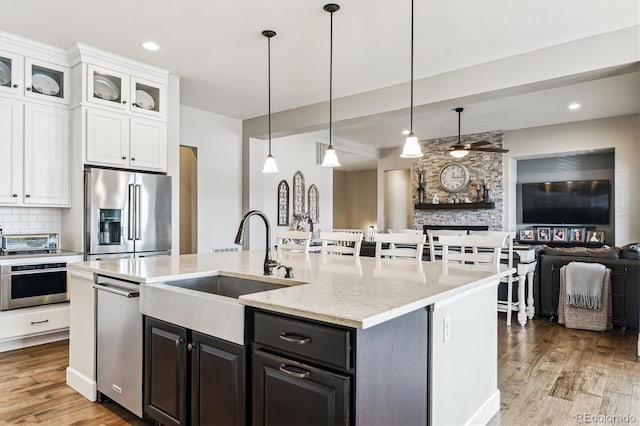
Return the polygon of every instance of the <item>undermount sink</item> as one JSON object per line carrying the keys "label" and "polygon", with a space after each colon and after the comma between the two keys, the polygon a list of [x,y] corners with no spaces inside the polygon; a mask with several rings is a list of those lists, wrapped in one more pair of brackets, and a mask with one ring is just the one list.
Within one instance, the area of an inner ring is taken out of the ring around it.
{"label": "undermount sink", "polygon": [[[188,328],[215,337],[239,344],[245,344],[245,323],[244,306],[238,301],[238,297],[242,295],[283,288],[290,285],[278,284],[256,280],[239,278],[222,275],[214,275],[203,277],[166,281],[162,283],[140,285],[140,310],[142,314]],[[291,282],[292,286],[300,282]]]}
{"label": "undermount sink", "polygon": [[237,298],[242,295],[283,288],[288,285],[276,284],[267,282],[220,275],[206,277],[178,280],[165,282],[166,285],[189,289],[212,294],[234,298]]}

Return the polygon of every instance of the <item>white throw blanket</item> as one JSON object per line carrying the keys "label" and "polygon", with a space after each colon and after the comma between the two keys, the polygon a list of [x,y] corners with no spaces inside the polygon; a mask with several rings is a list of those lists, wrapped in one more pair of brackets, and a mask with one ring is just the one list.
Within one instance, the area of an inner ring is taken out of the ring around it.
{"label": "white throw blanket", "polygon": [[602,305],[602,290],[606,268],[603,264],[593,263],[571,262],[567,265],[566,272],[566,288],[565,305],[596,310],[600,310]]}

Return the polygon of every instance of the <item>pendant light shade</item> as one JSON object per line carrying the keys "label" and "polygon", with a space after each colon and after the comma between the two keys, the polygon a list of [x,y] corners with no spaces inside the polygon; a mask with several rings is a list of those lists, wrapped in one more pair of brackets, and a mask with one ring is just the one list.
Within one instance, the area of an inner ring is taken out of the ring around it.
{"label": "pendant light shade", "polygon": [[406,139],[401,156],[403,158],[419,158],[423,156],[419,142],[413,131],[413,98],[414,66],[414,1],[411,0],[411,67],[410,90],[410,132]]}
{"label": "pendant light shade", "polygon": [[329,99],[329,147],[326,149],[324,158],[321,167],[338,167],[340,166],[335,149],[332,144],[332,138],[333,134],[332,129],[332,73],[333,39],[333,13],[339,10],[339,5],[331,3],[324,6],[324,10],[330,13],[330,54]]}
{"label": "pendant light shade", "polygon": [[272,155],[271,150],[271,77],[270,54],[270,44],[271,38],[275,36],[277,32],[270,30],[264,30],[262,33],[263,36],[267,38],[268,42],[268,141],[269,151],[268,155],[265,160],[264,166],[262,172],[265,173],[278,173],[279,171],[277,167],[275,159]]}
{"label": "pendant light shade", "polygon": [[450,155],[456,158],[462,158],[468,155],[469,151],[465,150],[451,150],[453,151],[449,151]]}

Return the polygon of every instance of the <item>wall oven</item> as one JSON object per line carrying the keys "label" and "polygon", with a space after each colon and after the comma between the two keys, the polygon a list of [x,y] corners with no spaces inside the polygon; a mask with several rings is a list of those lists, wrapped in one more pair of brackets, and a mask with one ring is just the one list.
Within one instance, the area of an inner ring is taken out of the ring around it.
{"label": "wall oven", "polygon": [[44,261],[35,262],[24,261],[20,262],[17,258],[14,262],[0,266],[0,311],[54,303],[65,302],[69,300],[69,294],[67,288],[67,272],[66,261],[53,257]]}

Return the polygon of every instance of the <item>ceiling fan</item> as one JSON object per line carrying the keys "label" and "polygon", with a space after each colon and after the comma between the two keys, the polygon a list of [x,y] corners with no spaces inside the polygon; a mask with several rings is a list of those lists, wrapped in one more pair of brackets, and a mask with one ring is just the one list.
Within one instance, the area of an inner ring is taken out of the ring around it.
{"label": "ceiling fan", "polygon": [[509,150],[491,147],[486,147],[486,145],[490,145],[490,141],[480,141],[465,143],[461,143],[461,113],[465,108],[459,107],[454,109],[458,114],[458,141],[446,150],[453,156],[457,158],[461,158],[467,155],[470,151],[481,152],[490,152],[505,153]]}

